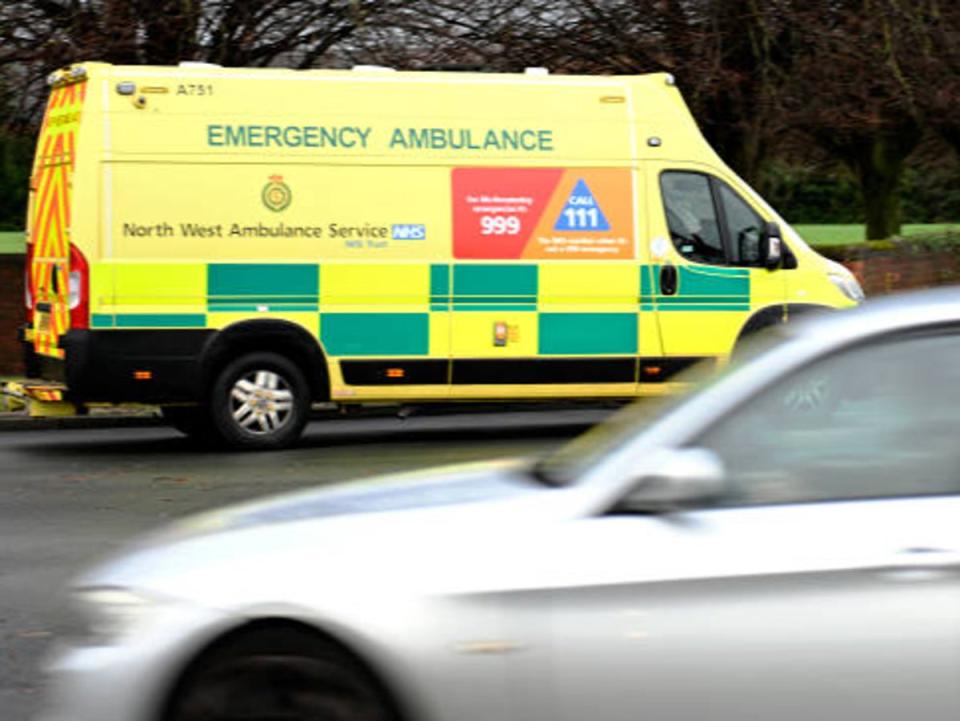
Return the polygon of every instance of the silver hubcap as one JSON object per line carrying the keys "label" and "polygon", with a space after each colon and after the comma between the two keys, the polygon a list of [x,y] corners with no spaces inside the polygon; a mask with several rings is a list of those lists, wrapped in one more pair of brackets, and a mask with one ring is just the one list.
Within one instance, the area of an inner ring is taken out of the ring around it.
{"label": "silver hubcap", "polygon": [[290,421],[293,409],[293,394],[289,385],[283,377],[271,371],[263,370],[255,370],[238,379],[231,390],[231,410],[234,420],[248,432],[260,435],[270,434],[277,431]]}

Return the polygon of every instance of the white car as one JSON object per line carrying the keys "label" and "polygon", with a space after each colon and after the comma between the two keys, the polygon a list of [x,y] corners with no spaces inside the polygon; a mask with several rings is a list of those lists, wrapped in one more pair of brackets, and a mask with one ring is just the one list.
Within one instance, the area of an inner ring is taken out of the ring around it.
{"label": "white car", "polygon": [[410,721],[650,721],[863,719],[869,721],[958,721],[960,709],[960,292],[939,292],[847,312],[796,331],[788,340],[656,414],[640,403],[537,465],[524,461],[477,464],[344,485],[231,508],[181,522],[80,578],[72,594],[85,631],[62,646],[50,662],[49,721],[397,720]]}

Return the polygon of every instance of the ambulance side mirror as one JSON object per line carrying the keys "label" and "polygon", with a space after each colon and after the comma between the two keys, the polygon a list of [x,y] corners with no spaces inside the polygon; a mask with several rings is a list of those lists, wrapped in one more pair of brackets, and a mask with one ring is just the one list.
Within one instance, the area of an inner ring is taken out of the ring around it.
{"label": "ambulance side mirror", "polygon": [[783,258],[783,246],[780,228],[776,222],[770,221],[766,223],[760,246],[762,264],[769,270],[773,270],[781,266]]}

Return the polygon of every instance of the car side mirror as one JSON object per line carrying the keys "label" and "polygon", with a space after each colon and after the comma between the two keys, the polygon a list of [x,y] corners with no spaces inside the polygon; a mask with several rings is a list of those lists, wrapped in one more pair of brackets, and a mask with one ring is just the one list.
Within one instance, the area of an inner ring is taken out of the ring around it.
{"label": "car side mirror", "polygon": [[701,506],[722,496],[726,488],[726,475],[722,462],[714,452],[699,448],[686,448],[666,451],[658,457],[653,466],[634,483],[631,490],[614,508],[614,512],[659,514]]}
{"label": "car side mirror", "polygon": [[762,263],[769,270],[773,270],[781,266],[783,258],[783,245],[781,232],[777,223],[769,220],[766,224],[761,241],[761,246],[760,250]]}

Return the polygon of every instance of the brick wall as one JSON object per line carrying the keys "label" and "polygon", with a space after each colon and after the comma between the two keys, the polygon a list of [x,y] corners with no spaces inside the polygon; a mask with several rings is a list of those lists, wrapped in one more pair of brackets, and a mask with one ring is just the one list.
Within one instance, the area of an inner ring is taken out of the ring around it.
{"label": "brick wall", "polygon": [[0,255],[0,376],[23,374],[21,351],[16,332],[25,320],[23,279],[24,275],[24,256],[19,254]]}
{"label": "brick wall", "polygon": [[948,251],[913,252],[909,249],[888,250],[856,250],[838,259],[856,275],[868,298],[895,292],[960,283],[960,254]]}

